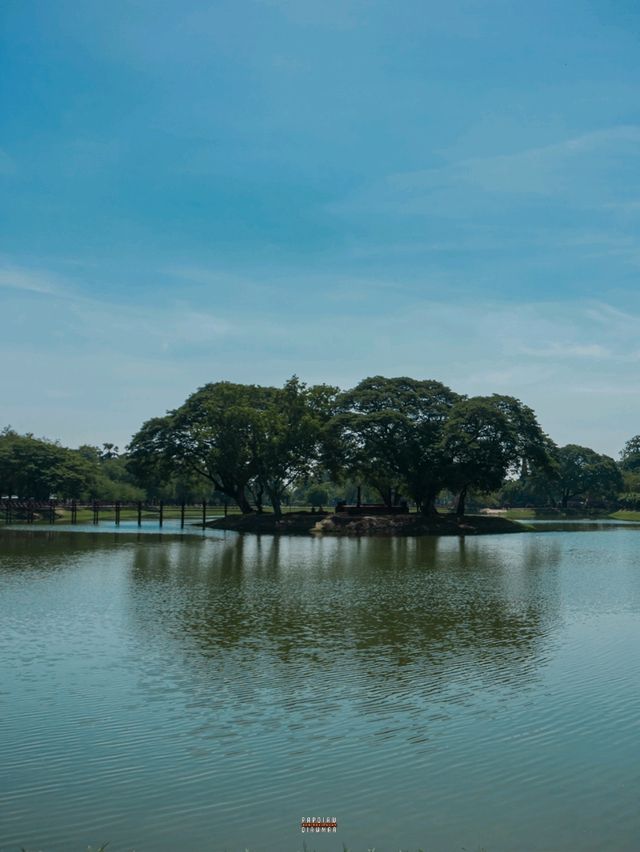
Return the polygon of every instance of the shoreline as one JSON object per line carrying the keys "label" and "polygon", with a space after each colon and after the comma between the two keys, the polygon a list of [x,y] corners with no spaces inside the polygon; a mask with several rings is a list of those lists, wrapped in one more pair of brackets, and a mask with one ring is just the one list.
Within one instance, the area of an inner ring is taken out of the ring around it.
{"label": "shoreline", "polygon": [[206,523],[207,528],[227,530],[242,533],[286,535],[379,536],[456,536],[521,533],[531,531],[527,525],[501,516],[469,515],[459,520],[454,514],[441,514],[437,516],[425,516],[418,514],[396,515],[362,515],[356,516],[339,513],[296,512],[283,515],[279,519],[271,514],[256,514],[215,519]]}

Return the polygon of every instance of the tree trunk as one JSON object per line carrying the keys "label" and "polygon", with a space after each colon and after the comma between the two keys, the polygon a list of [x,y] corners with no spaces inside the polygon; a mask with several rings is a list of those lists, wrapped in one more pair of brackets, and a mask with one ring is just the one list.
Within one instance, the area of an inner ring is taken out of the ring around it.
{"label": "tree trunk", "polygon": [[568,504],[569,494],[563,493],[562,497],[561,506],[564,509],[566,509]]}
{"label": "tree trunk", "polygon": [[461,490],[458,497],[456,509],[456,515],[458,519],[463,519],[465,512],[465,506],[467,491],[468,486],[465,485]]}
{"label": "tree trunk", "polygon": [[282,515],[282,505],[280,496],[276,494],[272,494],[270,498],[274,514],[276,518],[280,518]]}
{"label": "tree trunk", "polygon": [[244,488],[239,488],[235,494],[234,498],[243,514],[249,514],[253,513],[253,509],[251,505],[248,501],[245,494]]}
{"label": "tree trunk", "polygon": [[435,503],[437,492],[432,490],[428,492],[420,503],[422,514],[431,517],[438,515]]}
{"label": "tree trunk", "polygon": [[387,486],[379,486],[375,488],[379,494],[385,507],[390,509],[392,506],[392,491],[391,487]]}

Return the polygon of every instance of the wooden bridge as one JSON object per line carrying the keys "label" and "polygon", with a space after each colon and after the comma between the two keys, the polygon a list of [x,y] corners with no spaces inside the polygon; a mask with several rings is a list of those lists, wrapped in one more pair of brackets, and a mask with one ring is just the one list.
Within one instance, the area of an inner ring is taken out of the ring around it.
{"label": "wooden bridge", "polygon": [[[155,503],[144,502],[104,501],[63,501],[51,500],[47,501],[27,500],[15,498],[0,498],[0,516],[7,525],[16,522],[34,523],[43,520],[53,524],[59,521],[76,525],[78,521],[78,512],[89,512],[93,524],[97,525],[108,516],[110,521],[114,521],[116,526],[120,525],[123,512],[131,514],[138,527],[142,527],[143,515],[147,516],[145,520],[157,520],[159,527],[163,527],[166,514],[170,512],[180,518],[180,528],[184,528],[187,519],[197,519],[199,527],[206,528],[207,518],[207,501],[197,504],[159,502]],[[222,507],[225,517],[227,514],[227,504]],[[59,514],[61,510],[66,514],[62,519]],[[148,519],[150,512],[154,517]]]}

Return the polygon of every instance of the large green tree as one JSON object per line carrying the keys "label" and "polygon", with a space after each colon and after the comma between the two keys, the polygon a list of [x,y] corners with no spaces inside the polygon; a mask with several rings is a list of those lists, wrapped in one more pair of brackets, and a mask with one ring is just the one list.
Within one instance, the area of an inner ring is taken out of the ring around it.
{"label": "large green tree", "polygon": [[126,454],[121,454],[113,444],[105,443],[102,448],[92,445],[81,445],[77,451],[80,455],[93,465],[97,473],[88,494],[91,498],[107,501],[143,501],[147,495],[144,490],[137,485],[134,477],[128,466],[128,459]]}
{"label": "large green tree", "polygon": [[555,454],[555,475],[549,479],[549,487],[552,496],[565,508],[570,500],[579,496],[591,500],[612,499],[623,487],[622,476],[616,462],[610,457],[596,452],[590,448],[573,444],[558,448]]}
{"label": "large green tree", "polygon": [[276,515],[280,516],[283,499],[288,491],[295,482],[309,478],[317,469],[322,429],[332,413],[337,389],[324,385],[308,388],[294,376],[281,388],[265,388],[264,407],[256,424],[254,449],[257,465],[253,486],[254,495],[266,495]]}
{"label": "large green tree", "polygon": [[625,471],[633,473],[640,473],[640,435],[636,435],[626,442],[620,454],[620,466]]}
{"label": "large green tree", "polygon": [[77,451],[69,449],[49,440],[35,438],[32,434],[21,435],[10,429],[5,429],[0,435],[0,492],[7,496],[14,496],[24,499],[47,500],[53,497],[60,499],[81,497],[84,493],[91,490],[95,482],[97,474],[97,466]]}
{"label": "large green tree", "polygon": [[191,395],[181,407],[146,422],[133,438],[129,446],[130,466],[142,482],[155,482],[185,473],[197,474],[211,482],[214,488],[235,501],[244,513],[252,512],[246,490],[257,471],[257,463],[253,449],[253,427],[258,415],[255,407],[262,390],[254,386],[221,382],[206,385]]}
{"label": "large green tree", "polygon": [[341,394],[337,401],[337,412],[328,426],[328,466],[335,476],[342,476],[368,483],[377,490],[386,505],[390,507],[397,502],[402,493],[414,500],[424,512],[435,511],[435,499],[444,484],[445,466],[441,441],[443,429],[453,405],[459,397],[450,388],[435,380],[418,380],[406,377],[390,378],[375,376],[363,380],[354,388]]}
{"label": "large green tree", "polygon": [[453,407],[444,429],[442,442],[449,465],[447,484],[452,490],[458,492],[457,515],[464,516],[467,493],[471,488],[485,493],[499,488],[506,477],[516,475],[523,477],[538,471],[549,469],[551,442],[539,425],[532,409],[513,397],[495,394],[459,400]]}
{"label": "large green tree", "polygon": [[335,390],[324,386],[309,388],[294,377],[281,388],[221,382],[206,385],[191,395],[181,407],[162,417],[149,420],[133,438],[129,448],[130,465],[142,481],[183,474],[196,474],[211,482],[214,488],[236,502],[243,513],[252,513],[251,493],[259,509],[265,495],[279,515],[284,492],[295,479],[309,475],[316,464],[322,422],[329,415]]}

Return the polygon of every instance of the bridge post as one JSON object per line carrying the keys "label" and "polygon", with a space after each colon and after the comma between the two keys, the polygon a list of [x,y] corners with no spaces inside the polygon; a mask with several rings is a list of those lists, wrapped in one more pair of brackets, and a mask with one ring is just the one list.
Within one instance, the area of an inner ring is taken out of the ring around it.
{"label": "bridge post", "polygon": [[163,526],[163,513],[164,505],[162,499],[159,504],[159,527],[162,528]]}
{"label": "bridge post", "polygon": [[202,529],[206,529],[206,508],[207,506],[206,501],[203,500],[202,505]]}
{"label": "bridge post", "polygon": [[120,526],[120,514],[121,508],[120,501],[116,501],[115,504],[115,522],[116,526]]}
{"label": "bridge post", "polygon": [[184,500],[181,504],[181,529],[183,529],[185,525],[185,504]]}

